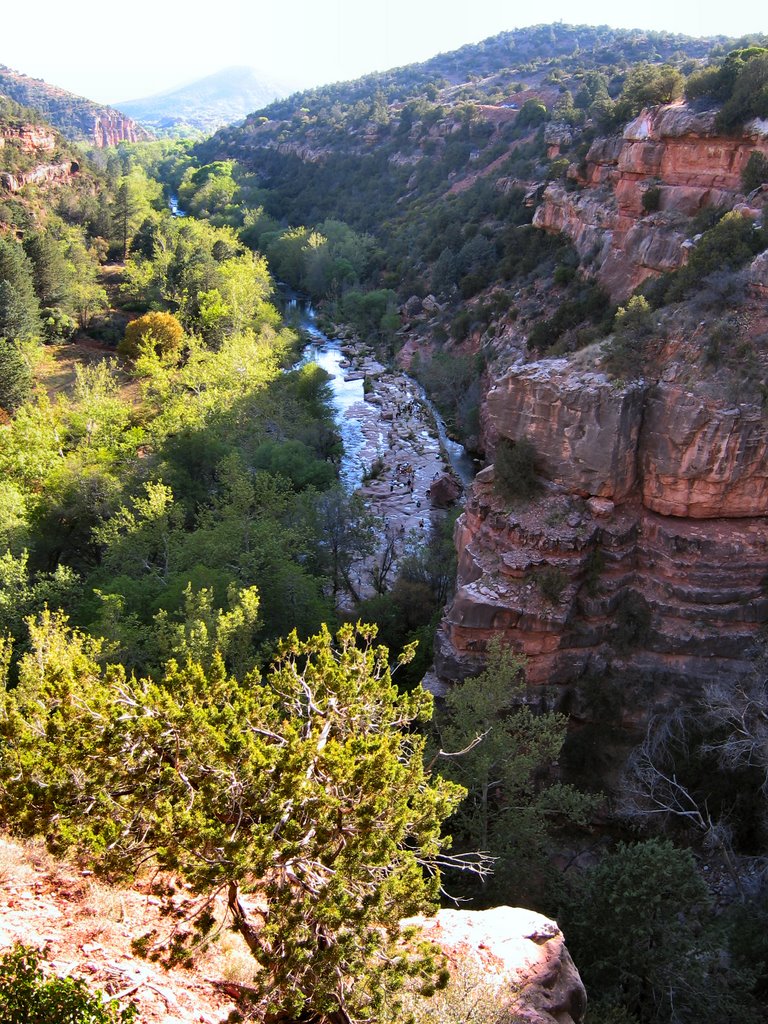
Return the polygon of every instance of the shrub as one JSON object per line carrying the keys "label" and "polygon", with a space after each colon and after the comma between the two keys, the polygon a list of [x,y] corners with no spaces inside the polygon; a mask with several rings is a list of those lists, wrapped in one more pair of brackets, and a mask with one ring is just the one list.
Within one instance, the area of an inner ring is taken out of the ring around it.
{"label": "shrub", "polygon": [[536,474],[536,452],[532,443],[526,437],[515,441],[504,438],[497,444],[495,456],[495,490],[498,495],[507,500],[531,500],[541,487]]}
{"label": "shrub", "polygon": [[550,603],[554,605],[559,603],[568,581],[566,573],[561,569],[555,566],[547,566],[536,575],[536,582],[544,598]]}
{"label": "shrub", "polygon": [[653,319],[650,304],[644,296],[633,295],[626,307],[619,308],[614,319],[614,335],[605,352],[604,364],[609,373],[621,378],[632,379],[640,375],[643,363],[645,343],[653,331]]}
{"label": "shrub", "polygon": [[115,1002],[104,1003],[98,995],[90,994],[83,980],[46,975],[41,967],[42,954],[34,948],[18,944],[0,958],[0,1020],[20,1024],[115,1024],[128,1024],[137,1018],[134,1005],[121,1010]]}
{"label": "shrub", "polygon": [[549,115],[546,107],[544,103],[537,99],[529,99],[522,106],[516,120],[516,126],[521,128],[526,127],[534,127],[543,123],[549,119]]}
{"label": "shrub", "polygon": [[753,151],[750,155],[749,159],[741,174],[742,186],[745,193],[749,193],[768,181],[768,158],[763,154],[758,151]]}
{"label": "shrub", "polygon": [[658,211],[660,204],[661,191],[659,187],[654,185],[646,189],[642,195],[642,206],[644,211],[648,213]]}
{"label": "shrub", "polygon": [[124,337],[118,347],[119,354],[127,358],[134,359],[149,347],[159,357],[168,362],[175,362],[180,354],[184,337],[183,327],[174,315],[164,312],[149,312],[126,325]]}

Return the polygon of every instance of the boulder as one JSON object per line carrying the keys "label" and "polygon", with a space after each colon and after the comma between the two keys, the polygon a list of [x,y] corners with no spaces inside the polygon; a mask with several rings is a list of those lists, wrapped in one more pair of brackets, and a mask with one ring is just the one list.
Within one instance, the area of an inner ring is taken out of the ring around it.
{"label": "boulder", "polygon": [[443,473],[431,482],[429,490],[429,497],[431,505],[436,508],[447,508],[454,504],[461,494],[461,484],[449,473]]}
{"label": "boulder", "polygon": [[562,933],[555,922],[537,913],[524,909],[502,906],[483,911],[440,910],[434,918],[419,917],[406,920],[404,925],[419,925],[425,938],[434,942],[446,953],[452,975],[460,980],[461,996],[468,1000],[467,1019],[471,1016],[472,1005],[480,1000],[522,1024],[579,1024],[584,1020],[587,1002],[586,992],[577,970],[566,948]]}

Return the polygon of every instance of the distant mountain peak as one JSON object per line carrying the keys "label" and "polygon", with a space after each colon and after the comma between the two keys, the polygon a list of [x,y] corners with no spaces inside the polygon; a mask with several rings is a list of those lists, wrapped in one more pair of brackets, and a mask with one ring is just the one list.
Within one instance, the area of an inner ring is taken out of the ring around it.
{"label": "distant mountain peak", "polygon": [[120,102],[119,107],[142,124],[160,133],[179,134],[189,130],[207,133],[239,120],[256,110],[293,91],[290,85],[269,79],[251,67],[240,65],[225,68],[192,82],[148,97]]}

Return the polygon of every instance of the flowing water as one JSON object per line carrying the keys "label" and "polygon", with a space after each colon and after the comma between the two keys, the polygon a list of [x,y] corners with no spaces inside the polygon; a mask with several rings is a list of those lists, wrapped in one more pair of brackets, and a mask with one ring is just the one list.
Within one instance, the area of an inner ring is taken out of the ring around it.
{"label": "flowing water", "polygon": [[[350,368],[338,340],[330,338],[317,327],[312,305],[295,293],[284,287],[286,313],[296,318],[298,325],[309,340],[303,351],[299,365],[313,361],[331,375],[330,385],[337,414],[337,425],[345,445],[340,474],[346,489],[355,490],[361,487],[366,469],[370,466],[370,453],[367,449],[360,418],[355,415],[355,408],[365,408],[366,420],[384,411],[374,405],[358,406],[364,400],[363,379],[345,379],[355,374]],[[415,394],[430,413],[436,437],[450,467],[466,489],[471,484],[476,472],[476,464],[463,446],[449,437],[443,419],[419,382],[402,372],[396,375],[401,381],[403,393]]]}

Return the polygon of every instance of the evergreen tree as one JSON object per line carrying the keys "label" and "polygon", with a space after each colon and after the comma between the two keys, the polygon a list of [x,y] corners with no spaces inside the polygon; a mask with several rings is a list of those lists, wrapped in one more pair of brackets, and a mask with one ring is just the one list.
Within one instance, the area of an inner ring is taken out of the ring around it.
{"label": "evergreen tree", "polygon": [[40,308],[34,289],[32,266],[20,244],[9,239],[0,237],[0,336],[15,339],[26,339],[39,335],[41,331]]}
{"label": "evergreen tree", "polygon": [[[33,381],[32,374],[27,361],[14,343],[0,337],[0,407],[9,413],[13,413],[17,408],[25,402],[31,393]],[[2,301],[2,294],[3,285],[0,283],[0,310]]]}
{"label": "evergreen tree", "polygon": [[[0,692],[0,813],[18,832],[44,832],[55,846],[89,850],[102,867],[129,872],[150,854],[201,893],[226,892],[230,915],[262,969],[256,977],[272,1020],[377,1021],[397,1019],[397,991],[409,975],[432,984],[439,980],[432,952],[402,941],[400,919],[436,908],[440,887],[438,865],[446,859],[439,827],[463,794],[460,786],[430,776],[423,763],[424,740],[412,726],[431,717],[432,698],[421,689],[402,696],[391,680],[387,649],[374,646],[375,628],[346,626],[333,639],[326,629],[304,643],[294,633],[280,645],[276,661],[263,682],[255,672],[240,685],[226,674],[219,657],[206,669],[193,662],[168,664],[161,680],[129,678],[120,666],[100,667],[101,643],[69,630],[62,618],[45,611],[31,627],[33,651],[20,662],[18,687]],[[5,660],[0,639],[0,684]]]}

